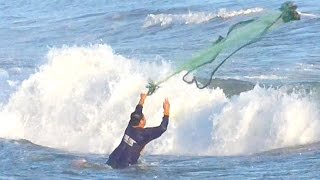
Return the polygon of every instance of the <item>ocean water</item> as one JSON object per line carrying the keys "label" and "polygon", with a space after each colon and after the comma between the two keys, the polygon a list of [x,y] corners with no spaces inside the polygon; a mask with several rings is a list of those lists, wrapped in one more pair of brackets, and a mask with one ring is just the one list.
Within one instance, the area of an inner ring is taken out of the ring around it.
{"label": "ocean water", "polygon": [[171,105],[171,114],[168,129],[161,137],[147,145],[139,163],[124,170],[113,170],[105,164],[109,154],[119,144],[130,115],[149,79],[160,80],[191,57],[212,44],[219,35],[225,36],[229,27],[238,22],[262,15],[279,8],[282,2],[273,0],[205,1],[134,1],[62,1],[35,0],[26,2],[13,0],[9,1],[0,0],[0,179],[319,179],[320,155],[320,32],[320,2],[313,0],[295,1],[302,16],[300,21],[291,22],[264,36],[262,40],[243,49],[237,53],[219,69],[210,88],[199,90],[192,84],[187,84],[182,81],[183,72],[166,81],[157,92],[146,100],[144,111],[147,118],[147,126],[155,126],[160,123],[162,115],[162,103],[165,97],[169,98]]}

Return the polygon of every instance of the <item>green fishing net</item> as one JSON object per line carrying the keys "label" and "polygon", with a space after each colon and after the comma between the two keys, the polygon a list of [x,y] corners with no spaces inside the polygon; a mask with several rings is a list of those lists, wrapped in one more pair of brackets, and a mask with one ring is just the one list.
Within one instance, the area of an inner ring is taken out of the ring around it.
{"label": "green fishing net", "polygon": [[[183,80],[188,84],[195,83],[198,88],[202,89],[208,86],[211,82],[214,75],[221,66],[232,56],[237,52],[243,48],[259,40],[267,33],[275,29],[281,25],[290,21],[295,20],[300,20],[300,16],[296,10],[297,6],[291,2],[285,2],[280,7],[280,11],[270,12],[265,15],[258,18],[239,22],[230,27],[228,32],[225,37],[219,36],[217,40],[207,49],[192,58],[188,60],[171,74],[162,80],[156,83],[151,80],[147,86],[148,90],[148,95],[152,94],[158,89],[160,84],[166,81],[175,75],[183,71],[187,71],[187,73],[183,76]],[[193,78],[188,80],[187,76],[194,71],[207,66],[209,66],[210,72],[206,72],[208,75],[207,82],[202,82],[200,83],[197,76],[193,76]],[[217,58],[221,54],[227,55],[217,63],[213,63]]]}

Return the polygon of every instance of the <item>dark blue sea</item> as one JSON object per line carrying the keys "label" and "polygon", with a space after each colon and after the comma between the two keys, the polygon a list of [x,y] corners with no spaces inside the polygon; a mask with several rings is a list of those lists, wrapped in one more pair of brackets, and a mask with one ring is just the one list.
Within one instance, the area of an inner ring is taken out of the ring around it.
{"label": "dark blue sea", "polygon": [[105,164],[108,156],[120,142],[131,113],[138,102],[140,93],[147,91],[145,87],[150,79],[157,81],[162,79],[198,53],[211,46],[220,35],[225,36],[232,25],[238,22],[259,17],[278,10],[284,1],[268,0],[255,1],[251,0],[159,1],[106,0],[86,1],[61,0],[57,1],[41,0],[22,1],[14,0],[8,1],[0,0],[0,179],[320,179],[320,2],[315,0],[295,1],[302,20],[287,23],[265,35],[259,41],[244,48],[230,58],[216,73],[211,85],[204,89],[199,89],[193,84],[187,84],[181,79],[186,72],[182,72],[164,82],[158,90],[145,101],[144,110],[148,127],[160,125],[163,111],[162,102],[167,96],[171,104],[170,122],[167,131],[158,139],[147,145],[138,164],[123,170],[114,170]]}

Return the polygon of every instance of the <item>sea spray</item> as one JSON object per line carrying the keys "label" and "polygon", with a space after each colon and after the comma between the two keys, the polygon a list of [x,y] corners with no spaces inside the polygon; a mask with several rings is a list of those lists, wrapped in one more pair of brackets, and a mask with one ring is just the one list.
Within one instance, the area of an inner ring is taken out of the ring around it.
{"label": "sea spray", "polygon": [[213,140],[212,149],[207,153],[217,155],[228,155],[249,154],[273,149],[310,143],[319,141],[320,137],[320,133],[317,129],[320,127],[319,110],[319,105],[309,97],[294,93],[288,94],[285,89],[277,89],[271,88],[267,89],[257,86],[253,90],[242,93],[238,96],[233,97],[226,105],[219,114],[212,117],[213,121],[212,142]]}
{"label": "sea spray", "polygon": [[[39,71],[33,74],[21,83],[16,92],[12,94],[7,104],[3,105],[0,112],[0,137],[5,138],[26,139],[36,144],[71,151],[98,153],[109,153],[119,144],[129,120],[129,115],[134,109],[138,101],[140,92],[147,89],[143,88],[150,76],[161,78],[172,70],[171,65],[165,62],[152,63],[129,59],[115,53],[109,45],[94,45],[87,47],[66,47],[50,49],[47,56],[47,63],[39,67]],[[184,83],[181,79],[184,71],[163,84],[154,96],[148,97],[145,104],[144,110],[147,120],[147,126],[156,126],[160,124],[163,113],[162,104],[165,97],[169,98],[171,105],[170,121],[167,132],[146,147],[146,154],[230,155],[255,153],[281,147],[291,146],[319,141],[319,104],[312,99],[308,94],[302,96],[296,93],[289,93],[283,89],[256,87],[252,90],[227,98],[221,88],[199,90],[195,86]]]}

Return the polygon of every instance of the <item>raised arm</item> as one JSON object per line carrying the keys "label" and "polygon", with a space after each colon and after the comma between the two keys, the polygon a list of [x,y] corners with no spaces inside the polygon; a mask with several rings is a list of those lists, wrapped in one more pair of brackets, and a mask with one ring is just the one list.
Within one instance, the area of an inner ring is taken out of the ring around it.
{"label": "raised arm", "polygon": [[140,99],[138,105],[136,107],[135,111],[132,113],[137,113],[141,114],[142,113],[142,109],[146,98],[147,96],[147,94],[141,93],[140,95]]}
{"label": "raised arm", "polygon": [[147,96],[147,94],[143,93],[140,94],[140,99],[138,104],[142,106],[144,105],[144,102]]}
{"label": "raised arm", "polygon": [[145,144],[146,144],[152,140],[153,140],[161,136],[167,129],[169,118],[170,107],[170,103],[169,103],[168,99],[165,99],[164,104],[163,102],[164,115],[162,119],[162,121],[160,125],[156,127],[149,128],[145,128],[144,131],[143,135],[145,138]]}

